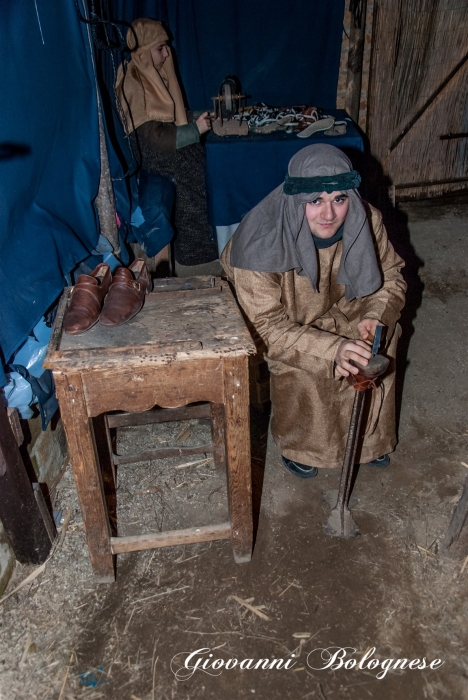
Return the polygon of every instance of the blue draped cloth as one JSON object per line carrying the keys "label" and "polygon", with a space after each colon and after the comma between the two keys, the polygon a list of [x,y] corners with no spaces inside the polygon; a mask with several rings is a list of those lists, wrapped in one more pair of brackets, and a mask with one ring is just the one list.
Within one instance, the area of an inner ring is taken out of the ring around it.
{"label": "blue draped cloth", "polygon": [[4,2],[0,9],[0,34],[4,51],[0,81],[2,100],[2,118],[0,122],[0,258],[0,346],[4,361],[8,361],[63,289],[66,275],[82,260],[89,256],[99,237],[97,217],[93,203],[98,191],[100,174],[100,162],[97,99],[87,29],[78,19],[74,2],[50,2],[38,0],[25,3]]}
{"label": "blue draped cloth", "polygon": [[194,110],[212,109],[212,97],[217,94],[220,84],[227,75],[234,74],[240,78],[244,92],[250,95],[249,104],[262,101],[272,105],[303,104],[317,105],[328,109],[335,106],[341,46],[344,0],[138,0],[109,0],[113,18],[130,22],[139,17],[146,17],[163,21],[169,29],[189,107]]}

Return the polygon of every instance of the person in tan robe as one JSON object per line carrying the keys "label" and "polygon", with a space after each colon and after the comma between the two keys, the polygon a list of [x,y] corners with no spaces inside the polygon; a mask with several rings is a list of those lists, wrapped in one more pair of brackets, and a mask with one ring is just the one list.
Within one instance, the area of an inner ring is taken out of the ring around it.
{"label": "person in tan robe", "polygon": [[400,328],[397,322],[404,303],[406,285],[400,271],[404,264],[390,243],[379,211],[362,201],[356,189],[360,178],[345,155],[333,146],[315,145],[302,150],[291,160],[286,181],[248,214],[222,253],[221,260],[228,277],[235,287],[239,303],[266,348],[266,357],[271,375],[272,434],[288,470],[304,479],[317,475],[317,468],[333,468],[342,466],[355,391],[344,378],[358,370],[348,361],[353,360],[366,364],[371,355],[368,343],[377,325],[386,326],[384,354],[391,358],[390,369],[378,385],[366,433],[363,438],[357,460],[377,466],[386,466],[396,445],[394,392],[395,388],[395,357]]}
{"label": "person in tan robe", "polygon": [[186,112],[181,90],[177,77],[168,35],[161,22],[146,18],[141,18],[133,21],[127,32],[127,45],[131,52],[131,60],[119,66],[115,88],[119,115],[130,142],[143,170],[172,180],[175,184],[175,196],[173,220],[176,235],[174,241],[174,253],[177,276],[214,273],[219,274],[218,250],[214,237],[214,230],[208,220],[206,198],[204,149],[200,138],[211,129],[211,120],[208,112],[203,112],[195,121],[190,113]]}

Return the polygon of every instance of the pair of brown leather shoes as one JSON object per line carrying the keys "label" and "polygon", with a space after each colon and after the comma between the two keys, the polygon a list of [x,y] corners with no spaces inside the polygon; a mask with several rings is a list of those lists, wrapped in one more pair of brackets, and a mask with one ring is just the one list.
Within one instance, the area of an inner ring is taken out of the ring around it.
{"label": "pair of brown leather shoes", "polygon": [[122,267],[117,270],[113,279],[108,265],[103,262],[89,275],[80,275],[72,293],[70,303],[64,317],[63,328],[66,334],[80,334],[85,332],[95,325],[98,321],[105,326],[117,326],[123,324],[138,313],[143,305],[145,294],[151,290],[152,285],[150,275],[142,258],[137,258],[128,269]]}

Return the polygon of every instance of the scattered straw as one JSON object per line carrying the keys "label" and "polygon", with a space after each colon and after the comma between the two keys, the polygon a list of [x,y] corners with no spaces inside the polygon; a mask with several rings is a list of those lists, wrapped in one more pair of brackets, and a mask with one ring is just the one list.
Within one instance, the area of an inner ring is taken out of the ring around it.
{"label": "scattered straw", "polygon": [[460,576],[462,575],[464,571],[468,564],[468,556],[466,556],[460,571]]}
{"label": "scattered straw", "polygon": [[280,597],[289,590],[289,588],[293,586],[295,582],[293,581],[280,593],[278,597]]}
{"label": "scattered straw", "polygon": [[25,661],[32,641],[32,637],[31,633],[27,633],[26,639],[22,655],[19,664],[20,668],[22,667]]}
{"label": "scattered straw", "polygon": [[0,599],[0,605],[4,603],[7,599],[13,595],[21,589],[26,585],[34,580],[45,570],[46,564],[48,560],[45,562],[36,569],[25,579],[12,591],[4,597]]}
{"label": "scattered straw", "polygon": [[154,643],[153,649],[152,664],[152,700],[155,700],[155,682],[156,666],[159,658],[159,654],[155,660],[155,655],[157,647],[159,642],[159,637]]}
{"label": "scattered straw", "polygon": [[462,461],[459,463],[466,468],[468,468],[468,464]]}
{"label": "scattered straw", "polygon": [[123,634],[126,634],[127,631],[132,619],[133,615],[135,611],[135,606],[132,610],[128,620],[123,631]]}
{"label": "scattered straw", "polygon": [[192,433],[192,426],[188,425],[189,426],[183,426],[177,434],[175,438],[176,441],[183,441],[189,438]]}
{"label": "scattered straw", "polygon": [[63,543],[68,527],[71,515],[71,510],[67,510],[64,516],[62,526],[61,526],[59,539],[57,544],[57,548],[60,548]]}
{"label": "scattered straw", "polygon": [[177,588],[173,589],[169,589],[165,591],[160,593],[154,594],[153,595],[130,602],[130,605],[134,605],[140,602],[141,602],[158,597],[174,593],[178,591],[189,588],[191,587],[187,585]]}
{"label": "scattered straw", "polygon": [[235,595],[230,595],[229,597],[236,601],[238,604],[245,607],[252,612],[262,619],[269,621],[271,619],[267,615],[260,610],[259,607],[251,605],[250,603],[243,599]]}
{"label": "scattered straw", "polygon": [[354,670],[363,670],[361,669],[360,669],[359,665],[366,655],[372,648],[371,646],[368,646],[364,652],[361,658],[354,668]]}
{"label": "scattered straw", "polygon": [[211,457],[200,460],[192,461],[193,462],[182,463],[184,464],[174,466],[174,469],[180,469],[196,465],[199,466],[206,464],[214,458]]}
{"label": "scattered straw", "polygon": [[63,695],[69,672],[73,658],[73,651],[70,657],[69,663],[67,667],[65,675],[58,700],[62,700],[61,699]]}

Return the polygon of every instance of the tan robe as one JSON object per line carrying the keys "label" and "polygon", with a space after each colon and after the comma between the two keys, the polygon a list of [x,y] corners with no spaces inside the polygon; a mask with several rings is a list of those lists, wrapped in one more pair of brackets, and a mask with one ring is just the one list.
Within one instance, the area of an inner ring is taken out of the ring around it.
{"label": "tan robe", "polygon": [[[390,243],[379,211],[366,204],[384,279],[382,287],[372,295],[349,302],[345,300],[345,287],[336,283],[342,248],[341,240],[329,248],[318,250],[319,268],[318,293],[314,292],[307,277],[298,275],[294,269],[283,273],[266,273],[234,268],[229,264],[232,239],[222,253],[221,261],[229,278],[235,286],[240,305],[267,348],[266,356],[271,374],[271,395],[273,416],[271,424],[272,435],[283,456],[307,465],[325,468],[342,466],[355,390],[334,369],[335,354],[342,339],[358,339],[357,324],[364,318],[378,319],[387,326],[385,354],[392,359],[389,371],[378,387],[367,432],[358,448],[357,461],[364,463],[393,451],[396,446],[394,393],[395,377],[394,361],[400,328],[397,322],[404,304],[406,285],[400,272],[404,264]],[[369,400],[361,429],[364,434],[370,411]]]}

